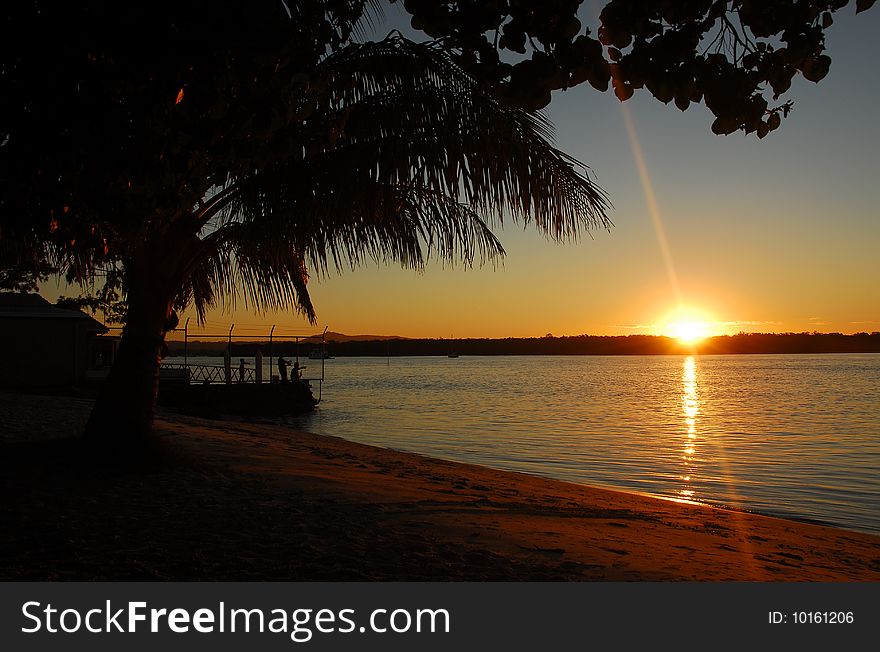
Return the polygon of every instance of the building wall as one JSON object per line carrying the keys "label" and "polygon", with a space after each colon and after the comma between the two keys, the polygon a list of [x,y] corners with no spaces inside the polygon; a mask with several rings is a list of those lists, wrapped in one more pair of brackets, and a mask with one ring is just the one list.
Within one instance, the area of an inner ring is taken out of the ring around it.
{"label": "building wall", "polygon": [[4,359],[0,367],[0,386],[8,388],[71,386],[77,382],[79,370],[85,367],[85,361],[78,362],[78,355],[85,355],[84,346],[77,336],[78,325],[75,319],[42,319],[26,318],[0,318],[0,350]]}

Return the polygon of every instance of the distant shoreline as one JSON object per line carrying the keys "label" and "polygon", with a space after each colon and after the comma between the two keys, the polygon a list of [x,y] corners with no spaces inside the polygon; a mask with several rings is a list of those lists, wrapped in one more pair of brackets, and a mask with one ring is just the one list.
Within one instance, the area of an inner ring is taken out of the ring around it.
{"label": "distant shoreline", "polygon": [[[711,355],[880,353],[880,332],[851,334],[825,333],[743,334],[711,337],[692,345],[685,345],[672,337],[646,335],[612,336],[578,336],[527,338],[406,339],[371,339],[338,341],[329,338],[325,345],[327,353],[338,357],[448,356],[452,348],[461,356],[535,355],[670,355],[693,354]],[[187,343],[187,354],[193,356],[225,355],[228,341],[200,341],[194,336]],[[276,341],[271,344],[273,354],[306,356],[315,347],[314,340],[298,344],[288,341]],[[252,356],[260,348],[266,356],[269,342],[260,339],[232,340],[233,355]],[[184,354],[184,341],[168,341],[169,355],[180,356]]]}

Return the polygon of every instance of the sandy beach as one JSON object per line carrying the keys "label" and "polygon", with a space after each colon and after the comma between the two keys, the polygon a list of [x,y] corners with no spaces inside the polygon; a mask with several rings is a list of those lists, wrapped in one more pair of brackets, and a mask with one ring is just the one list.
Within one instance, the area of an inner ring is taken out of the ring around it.
{"label": "sandy beach", "polygon": [[156,424],[166,455],[128,468],[108,468],[87,458],[71,435],[83,424],[91,404],[85,399],[0,394],[0,489],[3,495],[0,511],[0,578],[19,580],[548,580],[666,580],[880,581],[880,537],[833,528],[698,505],[690,505],[436,459],[364,445],[267,424],[203,419],[162,412]]}

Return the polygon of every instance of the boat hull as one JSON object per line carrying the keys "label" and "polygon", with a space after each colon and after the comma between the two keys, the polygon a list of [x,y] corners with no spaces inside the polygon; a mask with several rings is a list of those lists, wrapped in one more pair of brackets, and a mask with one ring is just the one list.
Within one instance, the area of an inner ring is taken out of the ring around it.
{"label": "boat hull", "polygon": [[314,410],[319,401],[313,396],[309,385],[304,382],[257,384],[250,383],[238,384],[177,384],[159,385],[159,405],[180,409],[188,412],[206,414],[250,416],[279,416],[304,413]]}

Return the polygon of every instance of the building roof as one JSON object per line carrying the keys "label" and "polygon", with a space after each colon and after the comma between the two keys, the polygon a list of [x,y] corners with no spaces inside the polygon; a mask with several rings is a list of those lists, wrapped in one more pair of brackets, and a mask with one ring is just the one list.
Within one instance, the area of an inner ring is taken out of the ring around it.
{"label": "building roof", "polygon": [[51,304],[39,294],[35,294],[8,292],[0,292],[0,319],[13,318],[54,319],[68,319],[85,320],[84,326],[87,330],[104,333],[108,330],[105,326],[82,311],[61,308]]}

